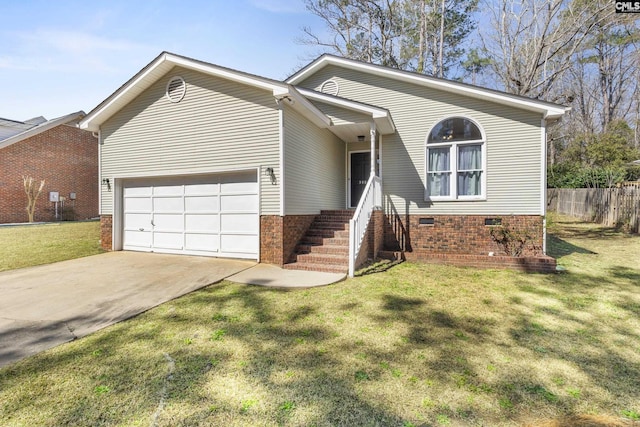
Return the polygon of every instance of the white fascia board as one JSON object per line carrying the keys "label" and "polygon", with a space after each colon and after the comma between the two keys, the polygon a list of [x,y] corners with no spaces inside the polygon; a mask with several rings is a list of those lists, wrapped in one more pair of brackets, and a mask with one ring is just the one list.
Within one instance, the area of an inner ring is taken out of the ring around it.
{"label": "white fascia board", "polygon": [[100,105],[86,116],[79,124],[79,128],[94,131],[100,130],[100,125],[131,100],[145,89],[149,87],[152,83],[148,81],[148,76],[165,63],[168,54],[164,53],[147,66],[136,76],[111,95]]}
{"label": "white fascia board", "polygon": [[265,79],[264,80],[256,76],[250,76],[243,73],[209,64],[198,62],[181,57],[169,54],[167,54],[167,60],[176,65],[228,80],[267,90],[274,90],[278,87],[282,88],[286,88],[285,84],[278,85]]}
{"label": "white fascia board", "polygon": [[330,96],[311,90],[297,87],[298,92],[308,98],[325,103],[342,107],[349,110],[372,115],[372,117],[383,117],[388,115],[388,111],[384,109],[371,106],[342,98],[338,98],[334,96]]}
{"label": "white fascia board", "polygon": [[295,88],[292,86],[287,85],[287,91],[282,90],[282,88],[274,89],[273,92],[274,97],[279,100],[288,99],[292,108],[299,112],[314,123],[317,126],[323,128],[327,128],[332,125],[331,119],[327,116],[307,99]]}
{"label": "white fascia board", "polygon": [[490,90],[426,76],[389,68],[369,64],[332,56],[323,56],[314,63],[290,77],[286,82],[290,84],[296,84],[328,65],[336,65],[346,68],[420,85],[453,93],[469,96],[540,113],[546,118],[559,118],[568,111],[567,107],[550,105],[549,103],[513,96]]}
{"label": "white fascia board", "polygon": [[388,110],[381,108],[333,96],[329,96],[315,91],[297,87],[298,92],[307,98],[324,103],[340,107],[349,110],[369,115],[373,118],[380,132],[384,134],[390,134],[395,132],[395,125]]}
{"label": "white fascia board", "polygon": [[296,85],[308,77],[314,74],[318,71],[331,63],[330,59],[334,59],[336,58],[328,57],[324,55],[314,61],[301,69],[285,80],[285,82],[292,85]]}
{"label": "white fascia board", "polygon": [[86,114],[82,111],[78,111],[46,122],[31,128],[23,132],[8,138],[0,142],[0,148],[6,147],[28,138],[39,134],[45,131],[81,118]]}
{"label": "white fascia board", "polygon": [[543,115],[543,119],[547,120],[550,122],[560,119],[563,115],[571,111],[573,107],[563,107],[559,108],[551,108]]}
{"label": "white fascia board", "polygon": [[383,117],[376,117],[374,114],[373,118],[378,130],[381,135],[387,135],[395,133],[395,126],[390,115]]}

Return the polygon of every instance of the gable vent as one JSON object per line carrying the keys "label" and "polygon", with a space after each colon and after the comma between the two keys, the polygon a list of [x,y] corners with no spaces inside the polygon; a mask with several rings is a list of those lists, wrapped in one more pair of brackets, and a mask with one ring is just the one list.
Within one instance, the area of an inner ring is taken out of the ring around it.
{"label": "gable vent", "polygon": [[174,76],[176,77],[171,78],[167,85],[166,90],[166,95],[169,100],[174,103],[180,102],[184,97],[186,93],[186,84],[183,78],[179,76]]}
{"label": "gable vent", "polygon": [[331,95],[336,96],[338,95],[339,89],[338,83],[334,80],[327,80],[321,85],[320,90],[323,93]]}

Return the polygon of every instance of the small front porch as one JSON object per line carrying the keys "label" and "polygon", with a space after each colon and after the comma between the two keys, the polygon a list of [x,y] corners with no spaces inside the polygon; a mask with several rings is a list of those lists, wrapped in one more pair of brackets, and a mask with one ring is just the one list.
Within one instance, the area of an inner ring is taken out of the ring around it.
{"label": "small front porch", "polygon": [[383,236],[382,191],[381,167],[382,135],[378,132],[376,122],[364,123],[342,124],[333,128],[332,132],[341,138],[345,144],[345,209],[322,210],[314,219],[296,245],[284,267],[288,269],[347,273],[352,277],[356,268],[368,259],[376,257],[378,251],[382,249]]}
{"label": "small front porch", "polygon": [[347,273],[352,277],[355,270],[369,259],[374,259],[383,248],[384,236],[384,216],[382,210],[378,209],[370,212],[366,219],[366,223],[354,220],[354,210],[331,210],[323,211],[316,217],[298,243],[292,253],[288,262],[283,265],[287,269],[343,273]]}
{"label": "small front porch", "polygon": [[[384,137],[396,132],[390,113],[385,109],[363,104],[308,90],[300,89],[301,94],[312,103],[328,120],[319,125],[320,131],[308,128],[303,131],[295,127],[293,118],[287,122],[288,107],[284,105],[285,129],[302,144],[306,143],[309,149],[302,154],[296,150],[299,145],[293,146],[288,151],[285,144],[283,182],[285,200],[279,217],[265,217],[261,219],[261,236],[261,261],[274,263],[292,269],[353,273],[358,264],[370,257],[374,257],[377,253],[368,254],[370,246],[366,236],[374,211],[382,209],[382,154]],[[384,230],[381,218],[378,229]],[[309,140],[314,140],[314,145],[307,144]],[[383,240],[381,231],[379,241]]]}

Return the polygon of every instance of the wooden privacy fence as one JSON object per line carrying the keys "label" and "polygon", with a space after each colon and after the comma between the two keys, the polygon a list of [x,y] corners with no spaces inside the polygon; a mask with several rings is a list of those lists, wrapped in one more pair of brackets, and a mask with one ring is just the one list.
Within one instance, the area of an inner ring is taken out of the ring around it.
{"label": "wooden privacy fence", "polygon": [[547,194],[548,210],[589,221],[600,223],[609,226],[619,226],[630,232],[640,233],[640,186],[629,185],[616,188],[607,189],[603,188],[591,188],[569,189],[564,188],[548,189]]}

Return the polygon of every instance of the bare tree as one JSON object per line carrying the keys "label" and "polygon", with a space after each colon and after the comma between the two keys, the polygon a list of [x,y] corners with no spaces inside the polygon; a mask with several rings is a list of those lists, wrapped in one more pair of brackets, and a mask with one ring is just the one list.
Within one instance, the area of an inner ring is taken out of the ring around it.
{"label": "bare tree", "polygon": [[29,223],[34,222],[34,214],[37,200],[42,191],[45,184],[45,180],[41,180],[39,187],[36,187],[35,183],[33,178],[29,176],[23,176],[23,182],[24,190],[27,196],[28,201],[26,209],[28,215],[28,219]]}
{"label": "bare tree", "polygon": [[317,46],[344,57],[383,65],[398,68],[397,49],[393,41],[397,39],[399,21],[396,16],[398,5],[397,0],[305,0],[306,8],[325,22],[330,36],[326,39],[319,36],[311,29],[305,26],[302,30],[304,35],[300,43]]}
{"label": "bare tree", "polygon": [[475,27],[472,15],[476,8],[478,0],[305,0],[306,8],[325,22],[329,36],[321,37],[311,28],[303,28],[304,36],[300,41],[305,44],[316,46],[345,57],[402,69],[414,70],[421,73],[431,72],[435,76],[446,77],[449,69],[458,65],[465,51],[463,45],[465,39]]}
{"label": "bare tree", "polygon": [[505,91],[534,98],[550,98],[553,86],[572,65],[572,59],[599,20],[604,19],[615,12],[609,4],[590,8],[584,7],[583,0],[493,0],[489,3],[485,0],[486,9],[491,11],[490,17],[491,25],[480,32],[483,48],[487,55],[492,58],[492,71],[497,76]]}
{"label": "bare tree", "polygon": [[640,86],[637,79],[638,59],[638,41],[640,41],[640,31],[634,19],[616,17],[600,21],[594,29],[594,35],[590,43],[590,47],[579,59],[584,62],[591,62],[597,66],[597,74],[596,87],[599,92],[597,98],[601,101],[600,118],[600,126],[602,130],[606,130],[611,122],[618,119],[626,119],[638,100]]}
{"label": "bare tree", "polygon": [[[635,111],[635,115],[633,123],[634,123],[634,146],[638,149],[640,149],[640,102],[636,99]],[[640,79],[640,70],[636,70],[637,80]]]}
{"label": "bare tree", "polygon": [[464,42],[476,27],[474,16],[479,0],[408,0],[403,2],[404,19],[408,22],[402,43],[401,58],[405,68],[439,77],[450,77],[451,70],[458,67],[465,53]]}
{"label": "bare tree", "polygon": [[[592,0],[581,4],[594,15],[593,24],[582,45],[568,61],[570,67],[562,78],[558,79],[554,92],[554,98],[572,106],[572,113],[564,119],[561,127],[563,135],[567,135],[557,147],[553,144],[549,146],[550,165],[563,156],[565,162],[575,153],[574,147],[606,133],[612,124],[623,121],[631,126],[632,132],[629,136],[629,145],[637,147],[640,104],[640,56],[638,46],[640,39],[640,18],[632,14],[627,15],[611,14],[610,2],[603,0]],[[562,154],[571,144],[572,148]]]}

